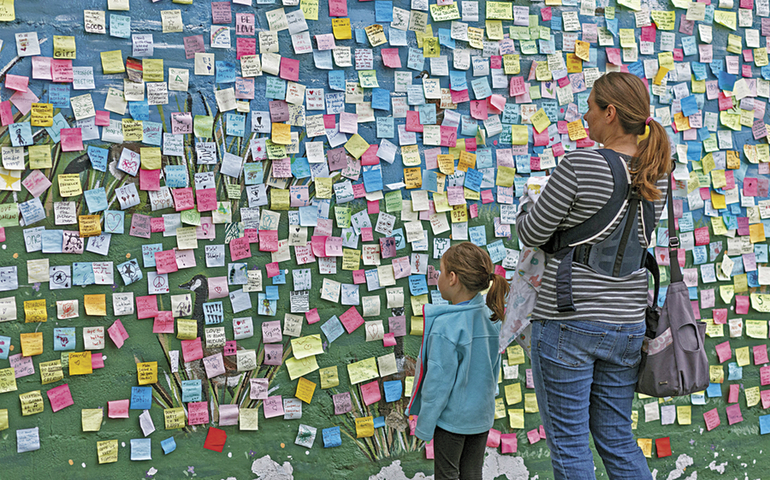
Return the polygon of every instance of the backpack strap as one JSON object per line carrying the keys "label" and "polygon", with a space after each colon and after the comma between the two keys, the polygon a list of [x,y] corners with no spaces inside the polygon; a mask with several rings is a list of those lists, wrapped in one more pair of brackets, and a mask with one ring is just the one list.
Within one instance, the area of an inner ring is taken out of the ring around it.
{"label": "backpack strap", "polygon": [[612,195],[605,205],[597,212],[584,222],[571,228],[556,232],[541,248],[549,254],[553,254],[570,246],[586,242],[602,233],[613,224],[617,216],[623,209],[630,189],[625,164],[617,152],[607,149],[594,150],[601,154],[607,162],[612,173],[614,186]]}

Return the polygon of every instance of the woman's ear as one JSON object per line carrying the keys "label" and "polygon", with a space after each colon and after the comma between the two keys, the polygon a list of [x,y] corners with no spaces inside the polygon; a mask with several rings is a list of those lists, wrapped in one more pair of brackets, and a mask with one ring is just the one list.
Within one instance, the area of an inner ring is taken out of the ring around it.
{"label": "woman's ear", "polygon": [[607,124],[611,123],[616,117],[617,116],[617,112],[616,108],[613,104],[609,104],[605,110],[605,119]]}

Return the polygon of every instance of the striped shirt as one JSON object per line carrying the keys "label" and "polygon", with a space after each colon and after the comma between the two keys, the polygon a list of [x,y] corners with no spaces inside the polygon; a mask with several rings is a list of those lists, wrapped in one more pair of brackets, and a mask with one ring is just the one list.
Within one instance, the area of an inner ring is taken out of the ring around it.
{"label": "striped shirt", "polygon": [[[564,230],[584,222],[603,207],[612,195],[614,182],[609,165],[600,153],[590,150],[578,150],[567,154],[554,170],[537,202],[517,218],[516,229],[519,238],[524,245],[532,247],[543,245],[558,230]],[[572,283],[573,301],[577,311],[569,312],[556,312],[556,274],[560,261],[551,257],[547,264],[537,302],[532,315],[532,319],[577,320],[590,320],[615,323],[631,323],[644,321],[648,287],[647,271],[643,268],[623,277],[612,277],[599,274],[585,264],[573,263]],[[665,177],[656,184],[661,193],[661,199],[654,202],[656,225],[664,208],[668,183]],[[626,206],[610,227],[590,244],[599,243],[609,236],[625,217]],[[642,226],[640,207],[638,236],[640,244],[647,246]],[[627,163],[632,157],[620,154]]]}

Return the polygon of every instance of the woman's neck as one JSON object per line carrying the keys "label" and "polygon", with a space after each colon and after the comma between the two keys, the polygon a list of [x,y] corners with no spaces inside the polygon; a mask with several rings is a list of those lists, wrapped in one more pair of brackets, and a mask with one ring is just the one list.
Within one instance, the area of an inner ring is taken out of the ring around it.
{"label": "woman's neck", "polygon": [[636,156],[637,150],[637,135],[620,134],[610,136],[603,141],[604,148],[610,149],[620,153],[626,154],[632,157]]}

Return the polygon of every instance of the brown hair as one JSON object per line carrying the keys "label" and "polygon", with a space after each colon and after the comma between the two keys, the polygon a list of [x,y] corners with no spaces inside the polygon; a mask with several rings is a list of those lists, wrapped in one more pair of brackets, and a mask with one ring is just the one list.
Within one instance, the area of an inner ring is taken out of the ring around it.
{"label": "brown hair", "polygon": [[[616,107],[617,117],[623,130],[627,134],[645,135],[646,122],[650,114],[650,99],[647,84],[634,74],[619,72],[610,72],[597,79],[593,87],[594,100],[599,108],[605,109],[611,104]],[[669,139],[663,126],[652,118],[649,123],[649,136],[638,144],[637,154],[629,166],[632,177],[632,183],[642,197],[651,201],[659,199],[661,193],[656,186],[657,181],[664,177],[670,170],[672,164]]]}
{"label": "brown hair", "polygon": [[[472,292],[479,292],[489,287],[486,299],[486,303],[493,313],[489,320],[496,321],[504,318],[505,298],[510,288],[508,283],[504,277],[494,273],[494,266],[488,254],[482,249],[470,242],[463,242],[449,248],[442,256],[447,273],[455,272],[459,280],[466,289]],[[490,288],[490,280],[492,283]]]}

